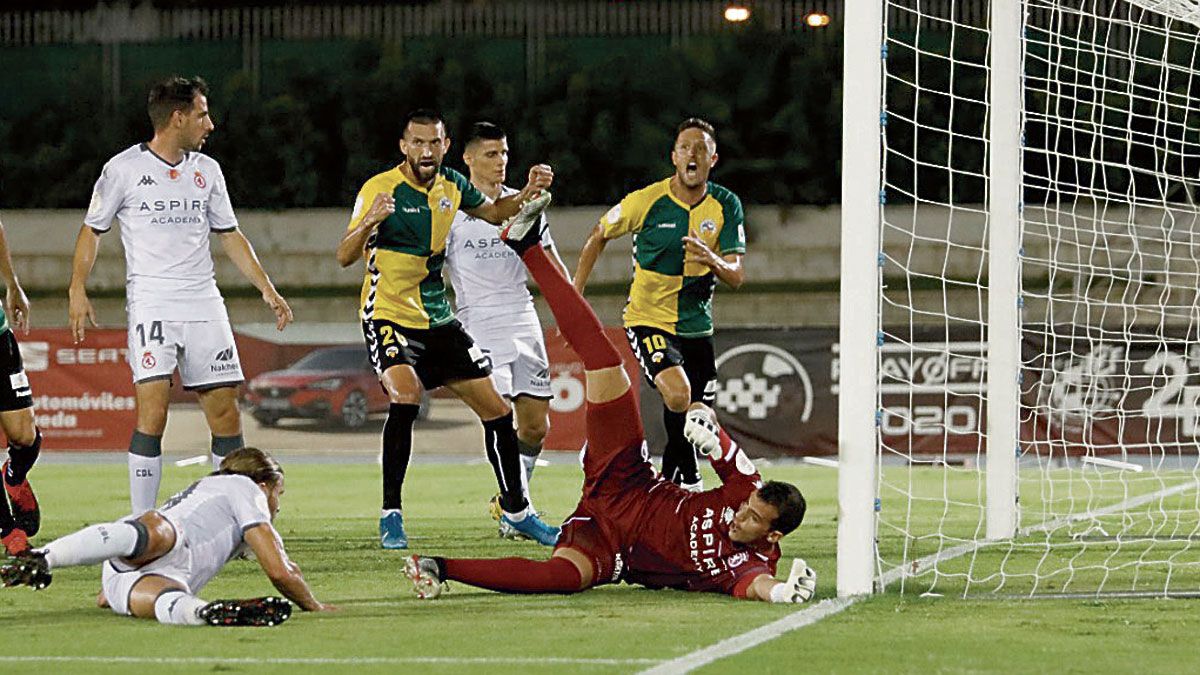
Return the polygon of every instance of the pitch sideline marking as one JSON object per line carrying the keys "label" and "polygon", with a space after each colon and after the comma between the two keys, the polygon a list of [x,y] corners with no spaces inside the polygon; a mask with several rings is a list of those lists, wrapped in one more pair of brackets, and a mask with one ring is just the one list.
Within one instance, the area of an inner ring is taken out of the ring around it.
{"label": "pitch sideline marking", "polygon": [[263,657],[140,657],[118,656],[76,656],[47,655],[43,656],[0,656],[0,663],[109,663],[163,665],[228,664],[251,665],[323,665],[340,666],[424,664],[475,665],[501,664],[516,665],[641,665],[659,663],[661,659],[633,658],[619,659],[615,658],[521,657],[358,657],[343,658]]}
{"label": "pitch sideline marking", "polygon": [[[710,646],[642,671],[642,675],[663,675],[688,672],[722,658],[735,655],[794,630],[802,628],[841,612],[857,602],[871,596],[860,595],[844,598],[828,599],[810,608],[798,611],[759,628],[728,638]],[[1200,481],[1191,481],[1149,494],[1131,498],[1112,506],[1045,521],[1039,525],[1020,529],[1021,536],[1056,528],[1069,522],[1116,513],[1139,506],[1155,499],[1176,494],[1200,487]],[[929,564],[949,560],[971,552],[993,542],[980,541],[962,544],[915,561],[911,565],[896,567],[881,575],[880,580],[883,588],[905,575],[906,568],[921,568]]]}
{"label": "pitch sideline marking", "polygon": [[642,671],[642,675],[663,675],[688,672],[722,658],[734,655],[776,638],[786,633],[815,623],[829,616],[839,613],[858,601],[869,596],[851,596],[853,597],[827,599],[809,608],[794,612],[773,622],[747,632],[726,639],[707,647],[670,661],[663,662],[649,669]]}

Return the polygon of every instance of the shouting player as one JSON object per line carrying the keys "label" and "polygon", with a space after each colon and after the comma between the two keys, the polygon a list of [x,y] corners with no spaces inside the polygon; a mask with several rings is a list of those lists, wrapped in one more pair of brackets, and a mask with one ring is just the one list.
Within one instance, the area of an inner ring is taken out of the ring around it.
{"label": "shouting player", "polygon": [[161,475],[161,441],[167,418],[172,375],[178,365],[183,388],[196,391],[211,432],[212,459],[215,466],[231,451],[244,445],[236,389],[244,378],[225,305],[216,284],[209,244],[209,233],[216,233],[226,254],[257,289],[276,316],[279,331],[292,321],[291,309],[272,284],[245,236],[239,231],[222,170],[216,161],[198,151],[215,127],[208,111],[207,86],[201,78],[173,77],[152,87],[147,108],[154,128],[154,138],[119,153],[106,164],[96,184],[89,210],[77,238],[69,294],[69,321],[76,342],[83,342],[87,323],[95,324],[95,314],[86,292],[86,282],[95,261],[100,236],[111,228],[114,217],[120,224],[127,271],[128,358],[135,384],[137,423],[130,442],[128,458],[131,499],[134,516],[155,506]]}
{"label": "shouting player", "polygon": [[649,461],[636,401],[616,347],[608,341],[594,312],[543,252],[536,227],[523,235],[514,226],[507,234],[545,296],[568,343],[580,356],[586,368],[586,435],[583,494],[575,511],[563,524],[560,540],[548,561],[513,558],[483,560],[412,556],[406,562],[405,570],[421,598],[436,598],[446,580],[509,593],[573,593],[599,585],[624,581],[650,587],[727,593],[736,597],[774,602],[804,602],[815,591],[816,575],[799,560],[786,583],[774,579],[780,539],[800,525],[807,505],[796,486],[774,481],[763,484],[753,464],[716,423],[710,409],[698,402],[687,414],[685,433],[708,457],[724,485],[704,492],[687,491],[657,474]]}
{"label": "shouting player", "polygon": [[349,226],[337,249],[337,261],[345,268],[365,256],[366,266],[360,301],[360,317],[373,366],[391,402],[383,433],[383,502],[379,528],[383,549],[407,549],[407,536],[403,525],[401,491],[411,453],[413,428],[422,390],[446,386],[478,415],[484,425],[485,449],[500,488],[501,522],[544,545],[554,545],[559,529],[548,526],[528,507],[512,409],[493,385],[487,360],[454,316],[447,299],[442,274],[448,233],[457,210],[491,223],[500,223],[519,213],[523,205],[551,184],[554,175],[547,165],[532,166],[524,190],[492,201],[457,172],[441,164],[450,144],[441,115],[429,110],[416,110],[404,119],[399,145],[405,159],[399,166],[370,178],[360,190]]}
{"label": "shouting player", "polygon": [[29,301],[14,272],[4,228],[0,222],[0,274],[7,288],[4,305],[0,310],[0,378],[0,428],[9,442],[8,457],[0,471],[6,497],[0,497],[0,540],[9,556],[28,550],[28,538],[36,534],[40,527],[40,507],[26,476],[38,457],[42,438],[36,427],[31,389],[25,372],[19,347],[13,329],[29,332]]}
{"label": "shouting player", "polygon": [[335,609],[316,600],[296,565],[289,560],[280,537],[272,525],[284,488],[283,470],[269,454],[255,448],[241,448],[226,454],[218,471],[199,480],[164,503],[159,509],[143,513],[138,518],[90,526],[54,541],[0,567],[0,580],[7,586],[26,585],[40,590],[50,585],[55,569],[103,563],[101,603],[115,613],[180,625],[262,626],[279,624],[290,616],[291,606],[285,599],[273,597],[207,602],[195,596],[231,559],[248,548],[276,588],[307,612]]}
{"label": "shouting player", "polygon": [[667,478],[689,489],[703,489],[695,453],[683,436],[684,414],[691,402],[700,401],[712,406],[716,393],[716,372],[713,343],[712,300],[717,279],[736,289],[744,282],[745,239],[741,201],[731,191],[707,180],[718,159],[714,128],[702,119],[690,118],[679,125],[671,158],[676,174],[626,196],[602,218],[581,250],[574,285],[582,293],[596,261],[609,239],[632,233],[634,240],[634,274],[623,319],[628,339],[648,381],[659,390],[664,402],[663,420],[667,435],[661,470]]}
{"label": "shouting player", "polygon": [[[446,247],[448,276],[455,293],[456,314],[465,329],[489,360],[492,370],[491,377],[498,393],[510,401],[515,413],[517,441],[524,472],[526,498],[530,500],[528,487],[548,429],[549,402],[553,395],[550,387],[549,364],[539,319],[527,283],[527,273],[520,259],[502,241],[495,226],[461,211],[453,219]],[[509,155],[506,133],[498,125],[482,122],[473,126],[462,156],[470,171],[470,183],[491,200],[516,194],[517,190],[504,185]],[[565,276],[566,271],[547,229],[541,244]],[[501,536],[510,539],[521,535],[501,519],[499,529]]]}

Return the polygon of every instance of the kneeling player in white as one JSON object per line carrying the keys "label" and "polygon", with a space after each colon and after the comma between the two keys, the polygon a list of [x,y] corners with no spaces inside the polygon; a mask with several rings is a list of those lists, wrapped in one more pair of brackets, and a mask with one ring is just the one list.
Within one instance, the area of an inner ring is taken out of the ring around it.
{"label": "kneeling player in white", "polygon": [[218,471],[196,482],[157,508],[133,519],[90,526],[0,566],[0,580],[6,586],[27,585],[39,590],[51,584],[53,571],[60,568],[103,563],[101,606],[109,606],[115,613],[180,625],[275,625],[289,618],[292,606],[282,598],[274,597],[206,602],[195,595],[219,572],[226,562],[249,548],[278,591],[306,611],[320,611],[334,609],[316,600],[296,565],[289,560],[277,531],[271,526],[285,488],[282,467],[268,454],[255,448],[243,448],[227,454]]}
{"label": "kneeling player in white", "polygon": [[[515,414],[519,452],[524,472],[524,492],[532,507],[529,484],[548,429],[549,402],[553,397],[549,375],[549,364],[539,318],[527,286],[528,276],[520,258],[505,245],[496,226],[459,211],[453,220],[446,246],[448,277],[454,289],[457,316],[478,347],[490,358],[492,370],[491,377],[498,393],[511,401]],[[493,201],[520,192],[504,185],[509,152],[505,131],[496,125],[482,121],[474,125],[465,146],[463,158],[469,169],[471,183]],[[539,229],[544,233],[540,244],[564,276],[570,277],[556,250],[543,214]],[[506,538],[525,538],[502,520],[498,495],[492,499],[492,516],[500,521],[499,534]]]}

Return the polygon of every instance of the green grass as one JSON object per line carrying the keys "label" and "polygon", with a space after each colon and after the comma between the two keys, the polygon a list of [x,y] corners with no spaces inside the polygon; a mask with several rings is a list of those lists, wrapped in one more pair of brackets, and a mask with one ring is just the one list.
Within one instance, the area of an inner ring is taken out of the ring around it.
{"label": "green grass", "polygon": [[[399,573],[400,554],[379,550],[376,539],[378,468],[371,465],[294,465],[288,466],[287,492],[277,523],[289,550],[320,598],[342,608],[333,614],[296,614],[286,625],[272,629],[175,628],[117,616],[94,606],[99,569],[61,569],[48,590],[0,589],[0,657],[77,656],[181,659],[160,663],[101,661],[0,663],[0,671],[118,673],[141,672],[397,672],[404,668],[434,673],[512,669],[535,672],[630,672],[683,655],[788,615],[793,609],[714,596],[613,585],[575,596],[505,596],[457,585],[435,602],[418,602]],[[1189,601],[1015,601],[926,598],[889,594],[860,603],[840,614],[704,668],[702,672],[886,672],[1182,671],[1195,660],[1192,638],[1200,628],[1196,605]],[[488,466],[418,465],[412,467],[406,489],[406,513],[413,552],[465,556],[546,555],[546,550],[529,543],[500,541],[484,510],[493,486]],[[50,465],[39,466],[33,475],[45,510],[43,541],[89,523],[116,518],[127,508],[124,465]],[[800,532],[784,540],[784,561],[801,554],[820,574],[819,596],[832,597],[835,587],[836,475],[827,469],[784,466],[767,469],[770,477],[799,482],[810,502],[810,512]],[[540,468],[534,485],[539,507],[557,521],[574,507],[581,475],[575,466]],[[254,562],[234,561],[200,595],[210,598],[260,595],[274,592]],[[441,662],[326,664],[251,663],[213,659],[450,659]],[[179,489],[202,473],[198,469],[169,469],[162,494]],[[589,661],[491,662],[486,659],[576,659]]]}

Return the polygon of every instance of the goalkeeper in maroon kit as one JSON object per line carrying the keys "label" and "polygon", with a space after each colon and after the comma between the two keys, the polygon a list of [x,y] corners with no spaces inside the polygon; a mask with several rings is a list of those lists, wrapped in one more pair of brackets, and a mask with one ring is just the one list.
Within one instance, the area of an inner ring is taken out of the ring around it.
{"label": "goalkeeper in maroon kit", "polygon": [[650,587],[725,593],[741,598],[775,602],[804,602],[813,596],[817,575],[798,559],[786,583],[775,580],[776,565],[781,553],[777,542],[801,524],[807,504],[795,485],[773,481],[764,484],[752,463],[716,423],[712,410],[697,402],[687,413],[685,436],[708,457],[723,484],[715,489],[693,494],[659,476],[649,461],[638,407],[619,355],[587,303],[539,247],[538,217],[549,196],[524,209],[500,234],[521,257],[552,309],[560,331],[585,364],[587,401],[583,493],[575,512],[566,520],[551,558],[543,562],[523,558],[469,559],[411,556],[404,567],[421,599],[437,598],[447,580],[508,593],[573,593],[600,585],[624,581]]}

